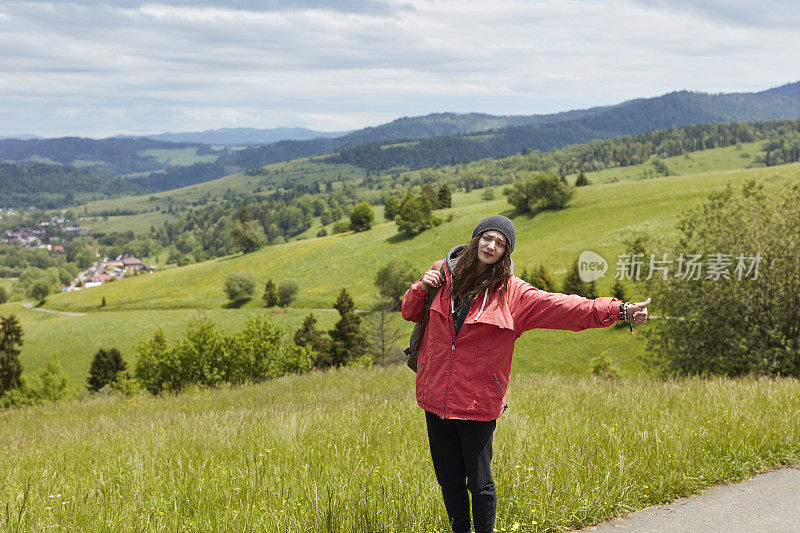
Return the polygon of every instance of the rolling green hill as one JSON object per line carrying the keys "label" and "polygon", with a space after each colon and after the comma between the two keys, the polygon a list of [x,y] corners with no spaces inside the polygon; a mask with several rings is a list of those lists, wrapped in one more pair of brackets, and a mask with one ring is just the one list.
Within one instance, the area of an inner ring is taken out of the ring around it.
{"label": "rolling green hill", "polygon": [[[50,297],[45,307],[56,310],[89,312],[86,317],[66,317],[22,309],[15,303],[0,305],[0,314],[17,313],[22,317],[27,336],[22,359],[27,372],[35,373],[53,352],[61,353],[74,388],[84,382],[90,359],[98,347],[118,346],[129,363],[133,363],[133,346],[160,325],[174,336],[201,309],[225,328],[237,327],[254,314],[263,312],[259,296],[239,309],[223,309],[227,302],[221,287],[227,274],[237,271],[251,271],[262,285],[269,277],[279,283],[291,279],[299,284],[299,297],[286,314],[278,317],[285,326],[294,329],[311,309],[329,309],[343,286],[352,294],[359,309],[368,307],[374,296],[373,279],[377,270],[390,260],[407,260],[421,272],[453,246],[467,240],[476,222],[491,212],[513,215],[504,199],[484,201],[480,190],[454,195],[454,208],[440,212],[446,222],[412,239],[399,238],[394,223],[383,223],[366,232],[308,239],[264,248],[248,255],[236,255],[119,281],[98,288]],[[765,185],[766,192],[775,192],[786,183],[800,180],[800,162],[776,167],[729,170],[605,183],[580,188],[570,206],[565,210],[515,218],[518,234],[514,260],[517,271],[544,263],[560,282],[569,264],[585,249],[601,254],[609,263],[609,274],[598,282],[599,294],[609,294],[617,255],[623,252],[623,240],[632,230],[645,229],[662,236],[672,233],[679,212],[705,199],[710,192],[754,177]],[[531,331],[519,341],[514,365],[517,372],[586,372],[588,360],[606,350],[615,357],[623,374],[641,373],[643,346],[640,337],[631,337],[621,330],[596,330],[575,334],[555,331]],[[338,317],[333,311],[313,311],[319,316],[322,330],[329,328]],[[628,281],[626,289],[630,299],[643,299],[648,296]],[[724,152],[714,152],[720,163],[731,160]],[[99,305],[105,296],[107,304],[101,311]],[[711,155],[706,164],[713,165]]]}
{"label": "rolling green hill", "polygon": [[[421,269],[440,258],[454,245],[466,241],[478,220],[491,213],[511,214],[505,199],[482,201],[478,192],[455,199],[455,208],[441,211],[441,216],[453,219],[412,239],[399,238],[395,223],[381,223],[368,232],[315,238],[268,247],[247,255],[238,255],[196,264],[156,275],[144,276],[90,291],[54,296],[48,306],[58,310],[81,311],[95,309],[102,295],[106,296],[112,309],[220,308],[226,301],[220,288],[226,274],[238,270],[248,270],[263,278],[299,280],[300,288],[297,307],[327,307],[341,287],[347,287],[359,303],[371,298],[371,280],[378,268],[388,261],[406,258]],[[533,218],[516,217],[519,244],[513,257],[518,267],[543,263],[557,273],[562,272],[582,250],[587,249],[612,257],[621,252],[622,239],[627,231],[644,228],[663,234],[670,232],[679,212],[687,206],[700,201],[729,182],[740,183],[751,176],[763,181],[769,190],[798,177],[799,163],[776,167],[747,169],[603,184],[579,189],[569,208],[559,212],[545,212]]]}

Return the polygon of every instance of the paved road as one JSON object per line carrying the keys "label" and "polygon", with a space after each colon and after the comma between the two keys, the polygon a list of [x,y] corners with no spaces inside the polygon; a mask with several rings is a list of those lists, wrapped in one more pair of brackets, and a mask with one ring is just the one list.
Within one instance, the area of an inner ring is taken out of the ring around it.
{"label": "paved road", "polygon": [[702,494],[680,499],[673,502],[644,509],[599,525],[586,527],[580,532],[605,533],[724,533],[779,533],[800,532],[800,464],[761,474],[737,484],[714,487]]}
{"label": "paved road", "polygon": [[33,310],[47,313],[56,314],[67,316],[86,316],[86,313],[72,312],[61,312],[43,308],[36,307],[31,303],[22,303],[23,307]]}

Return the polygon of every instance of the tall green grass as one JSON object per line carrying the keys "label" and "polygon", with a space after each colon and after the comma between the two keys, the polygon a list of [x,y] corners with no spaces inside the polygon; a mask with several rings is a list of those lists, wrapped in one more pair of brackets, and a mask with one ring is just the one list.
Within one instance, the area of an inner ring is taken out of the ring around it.
{"label": "tall green grass", "polygon": [[[0,412],[0,527],[7,531],[132,531],[417,532],[449,530],[430,462],[422,412],[413,401],[413,377],[405,367],[381,369],[351,369],[280,378],[265,384],[226,390],[206,390],[165,398],[102,399]],[[800,459],[800,383],[796,380],[684,380],[664,382],[640,378],[606,381],[594,379],[515,375],[509,390],[510,409],[500,420],[495,434],[493,470],[498,492],[498,531],[563,531],[700,490],[709,485],[738,480],[760,470]]]}

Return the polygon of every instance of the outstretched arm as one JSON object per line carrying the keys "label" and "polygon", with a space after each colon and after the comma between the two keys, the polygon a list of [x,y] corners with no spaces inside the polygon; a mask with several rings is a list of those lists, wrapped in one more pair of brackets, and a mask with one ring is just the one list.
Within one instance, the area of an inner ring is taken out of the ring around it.
{"label": "outstretched arm", "polygon": [[519,333],[535,328],[579,331],[591,328],[607,327],[619,319],[619,309],[622,302],[617,299],[609,297],[602,297],[594,299],[589,299],[576,295],[569,295],[538,290],[528,283],[523,283],[518,286],[518,292],[514,297],[515,304],[512,313]]}

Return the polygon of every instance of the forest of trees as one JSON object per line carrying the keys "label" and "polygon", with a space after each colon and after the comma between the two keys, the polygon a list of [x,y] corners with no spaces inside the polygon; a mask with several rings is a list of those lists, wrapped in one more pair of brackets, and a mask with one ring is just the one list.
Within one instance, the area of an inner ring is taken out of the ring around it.
{"label": "forest of trees", "polygon": [[[605,140],[592,139],[614,137],[610,134],[598,134],[592,130],[584,130],[585,135],[578,133],[581,129],[567,123],[547,124],[538,126],[507,129],[495,133],[431,138],[408,144],[386,146],[376,143],[344,150],[327,158],[327,162],[352,164],[373,172],[379,172],[394,169],[417,169],[458,163],[521,153],[529,159],[529,170],[556,170],[564,174],[642,163],[654,155],[668,157],[705,149],[728,146],[738,143],[775,139],[784,144],[781,163],[798,160],[797,151],[800,146],[800,120],[777,120],[764,122],[703,124],[666,129]],[[558,149],[553,149],[574,142],[587,143]],[[550,152],[531,150],[531,146]]]}
{"label": "forest of trees", "polygon": [[137,185],[121,178],[114,178],[66,166],[42,164],[22,165],[7,163],[0,163],[0,206],[34,206],[46,209],[51,209],[75,205],[80,196],[90,194],[101,197],[107,197],[139,194],[147,192]]}

